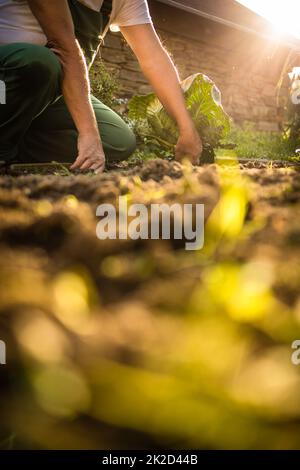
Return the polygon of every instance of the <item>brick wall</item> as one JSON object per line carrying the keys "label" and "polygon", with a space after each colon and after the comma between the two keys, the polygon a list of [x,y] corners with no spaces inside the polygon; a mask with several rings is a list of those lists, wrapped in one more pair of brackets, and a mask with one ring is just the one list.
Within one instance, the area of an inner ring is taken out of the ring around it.
{"label": "brick wall", "polygon": [[[273,131],[279,130],[283,119],[283,110],[278,104],[276,87],[288,50],[280,45],[271,43],[263,39],[237,31],[228,31],[232,28],[225,27],[225,34],[222,26],[206,20],[201,26],[201,34],[188,37],[171,30],[170,23],[164,24],[160,14],[157,28],[158,32],[165,46],[172,56],[182,78],[199,71],[208,75],[215,81],[222,93],[224,107],[238,124],[248,121],[253,122],[256,128],[260,130]],[[102,56],[108,67],[118,71],[122,96],[130,96],[135,93],[145,94],[151,90],[141,72],[137,61],[119,33],[110,33],[107,37],[102,52]]]}

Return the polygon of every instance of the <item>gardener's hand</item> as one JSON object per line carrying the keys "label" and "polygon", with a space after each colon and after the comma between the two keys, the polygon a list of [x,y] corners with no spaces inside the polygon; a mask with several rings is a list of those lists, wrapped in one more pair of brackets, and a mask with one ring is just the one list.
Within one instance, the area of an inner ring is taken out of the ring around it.
{"label": "gardener's hand", "polygon": [[105,156],[101,140],[98,134],[97,134],[78,136],[78,155],[75,161],[71,167],[71,169],[92,170],[98,173],[102,172],[105,167]]}
{"label": "gardener's hand", "polygon": [[199,162],[203,149],[202,141],[195,127],[192,126],[187,129],[181,131],[177,144],[175,148],[175,157],[177,161],[183,161],[184,159],[188,159],[194,164],[199,164]]}

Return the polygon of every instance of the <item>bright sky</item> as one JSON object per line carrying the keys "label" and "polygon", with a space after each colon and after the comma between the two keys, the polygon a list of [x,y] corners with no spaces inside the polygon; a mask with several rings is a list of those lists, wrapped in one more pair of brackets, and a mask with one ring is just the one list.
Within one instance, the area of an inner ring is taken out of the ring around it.
{"label": "bright sky", "polygon": [[255,11],[273,23],[277,32],[286,32],[299,38],[300,38],[300,0],[236,0],[240,3]]}

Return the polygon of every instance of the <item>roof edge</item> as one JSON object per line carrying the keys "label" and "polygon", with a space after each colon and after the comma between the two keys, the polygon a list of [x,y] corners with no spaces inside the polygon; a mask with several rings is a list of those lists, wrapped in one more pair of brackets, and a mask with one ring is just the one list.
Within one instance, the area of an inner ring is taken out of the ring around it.
{"label": "roof edge", "polygon": [[[224,25],[241,31],[261,37],[270,41],[274,41],[274,38],[266,33],[260,32],[252,28],[245,26],[239,24],[205,12],[190,6],[182,4],[175,0],[157,0],[161,3],[163,3],[196,15]],[[300,41],[295,38],[295,42],[289,40],[283,36],[278,41],[283,43],[290,48],[296,51],[300,52]],[[266,20],[270,25],[272,24]]]}

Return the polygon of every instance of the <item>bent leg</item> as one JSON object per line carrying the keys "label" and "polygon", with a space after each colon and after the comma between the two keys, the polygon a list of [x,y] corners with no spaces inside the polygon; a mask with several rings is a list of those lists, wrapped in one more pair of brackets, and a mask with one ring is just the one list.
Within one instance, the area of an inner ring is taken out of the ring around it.
{"label": "bent leg", "polygon": [[[78,155],[77,148],[77,142],[78,134],[73,120],[67,108],[62,96],[59,100],[50,106],[37,118],[33,122],[24,139],[24,143],[21,156],[23,161],[32,162],[49,162],[54,161],[64,163],[73,163]],[[107,161],[120,161],[128,158],[134,151],[136,146],[136,142],[134,134],[121,117],[94,97],[91,97],[92,103],[95,113]]]}
{"label": "bent leg", "polygon": [[7,45],[0,46],[0,79],[5,83],[6,89],[6,104],[0,106],[0,160],[10,161],[17,157],[20,144],[25,134],[29,128],[33,120],[60,96],[61,68],[59,61],[55,54],[45,47],[23,43],[15,43]]}
{"label": "bent leg", "polygon": [[128,159],[136,149],[136,139],[134,133],[119,115],[106,106],[96,98],[92,97],[92,102],[98,124],[103,145],[108,161],[119,161]]}

